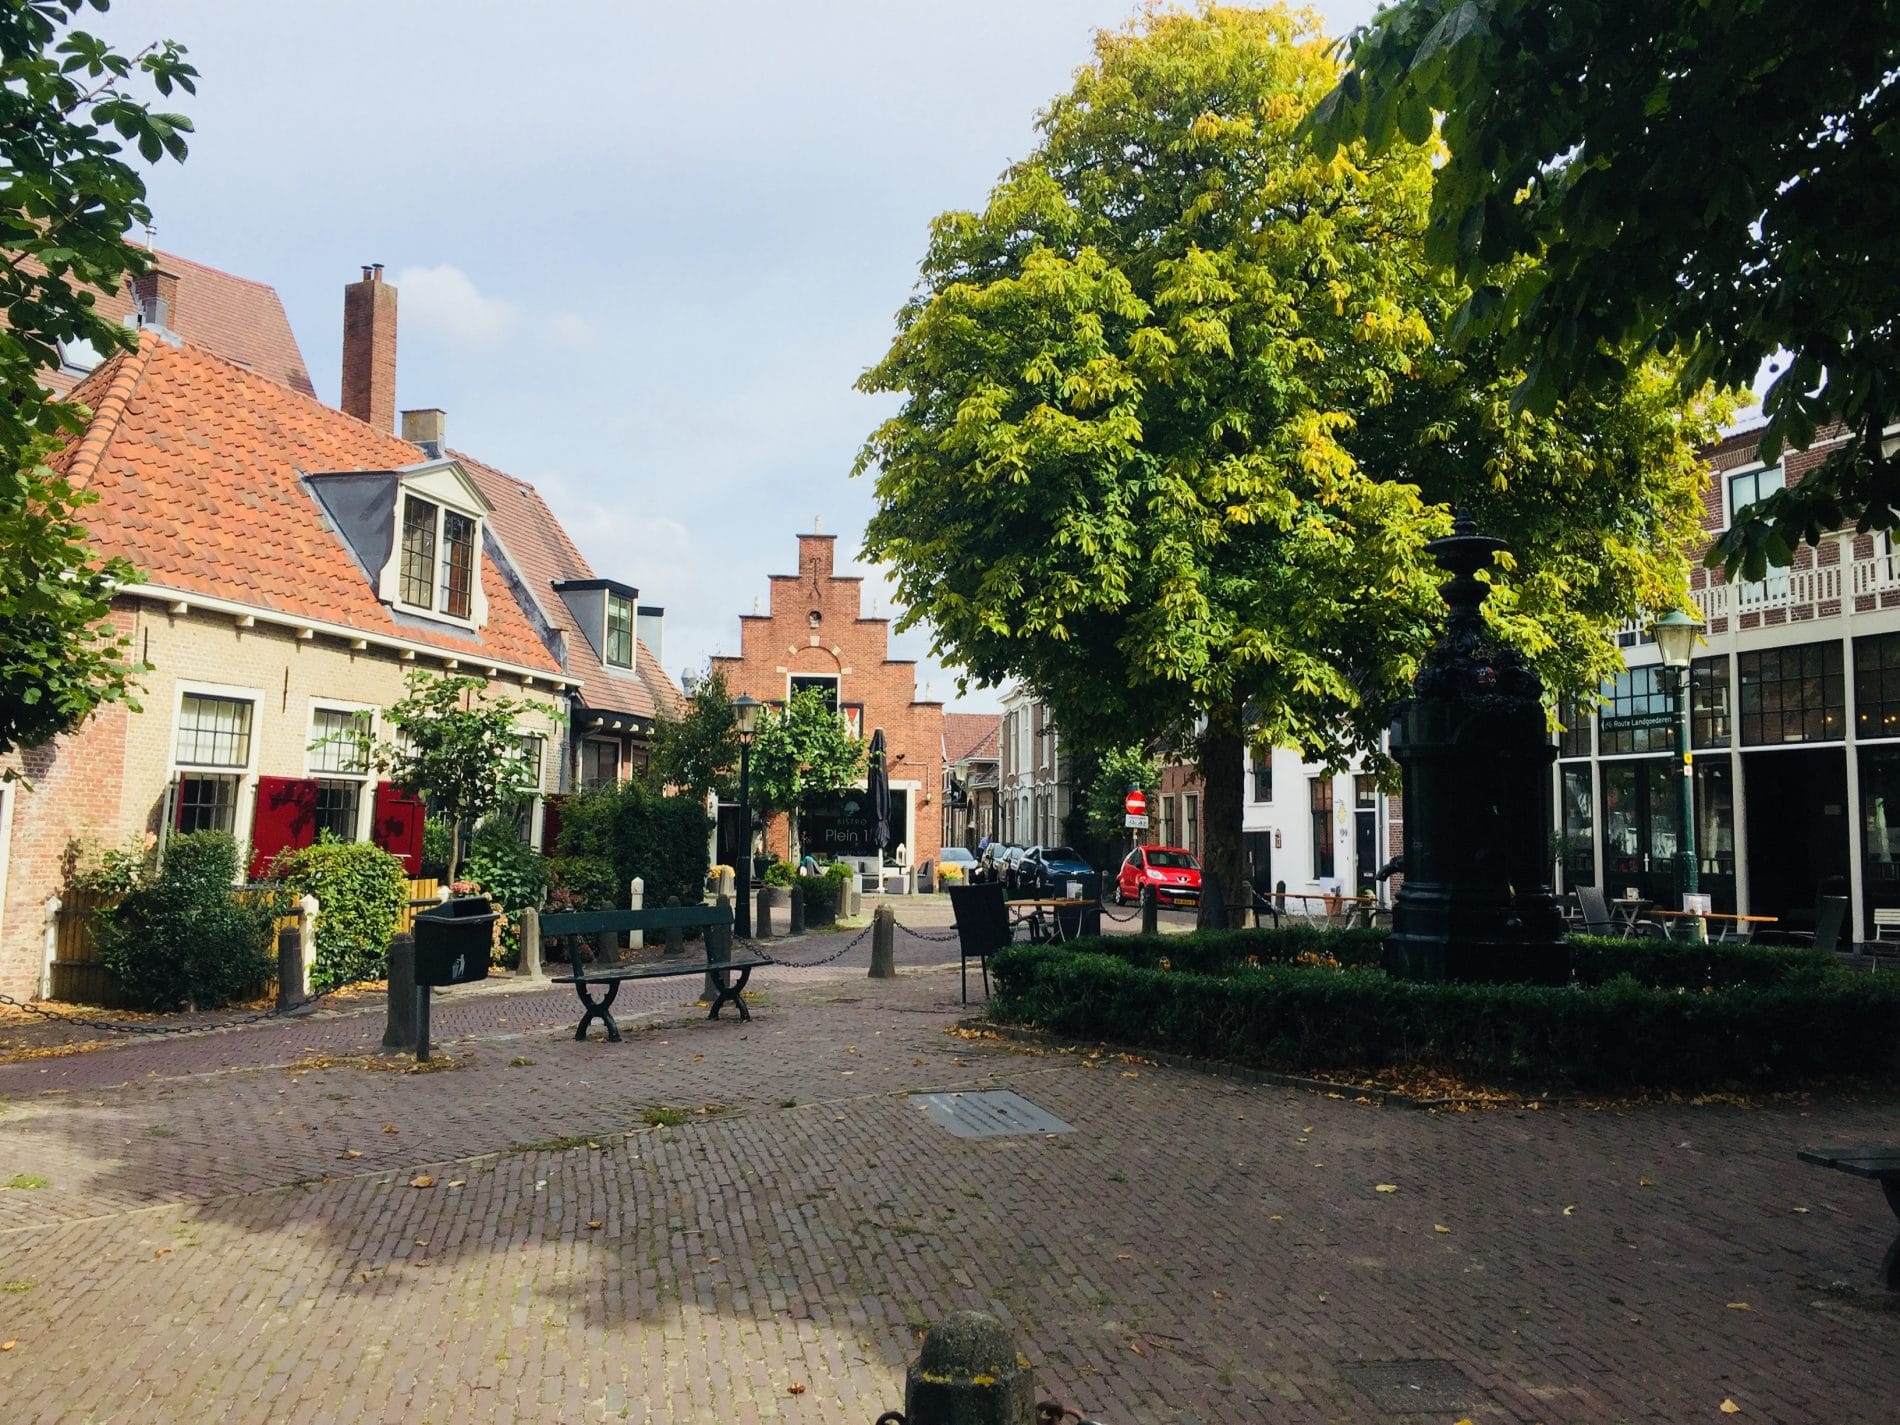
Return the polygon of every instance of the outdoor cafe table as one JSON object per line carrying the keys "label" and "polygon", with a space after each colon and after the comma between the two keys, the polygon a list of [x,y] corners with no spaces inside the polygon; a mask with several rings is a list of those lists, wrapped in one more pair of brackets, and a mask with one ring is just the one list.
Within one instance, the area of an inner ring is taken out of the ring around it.
{"label": "outdoor cafe table", "polygon": [[1663,932],[1673,938],[1673,927],[1671,922],[1697,920],[1721,923],[1721,934],[1719,938],[1726,939],[1747,932],[1751,926],[1778,924],[1777,917],[1754,915],[1737,915],[1664,910],[1652,910],[1649,914],[1653,918],[1663,921]]}
{"label": "outdoor cafe table", "polygon": [[1638,921],[1653,902],[1643,898],[1620,897],[1611,901],[1610,905],[1613,915],[1623,926],[1626,931],[1633,932]]}
{"label": "outdoor cafe table", "polygon": [[[1095,901],[1083,898],[1052,898],[1048,899],[1018,899],[1005,901],[1013,924],[1030,924],[1033,939],[1047,938],[1059,941],[1064,939],[1061,910],[1068,908],[1080,908],[1095,905]],[[1045,922],[1043,912],[1046,910],[1053,912]]]}

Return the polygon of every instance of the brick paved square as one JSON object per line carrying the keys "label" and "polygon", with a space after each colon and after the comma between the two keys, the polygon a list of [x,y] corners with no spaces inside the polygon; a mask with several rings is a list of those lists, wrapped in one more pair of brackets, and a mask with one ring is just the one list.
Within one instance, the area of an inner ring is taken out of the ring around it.
{"label": "brick paved square", "polygon": [[[47,1186],[0,1189],[1,1413],[7,1421],[868,1421],[902,1401],[902,1374],[922,1325],[960,1307],[988,1309],[1011,1323],[1042,1384],[1111,1422],[1476,1422],[1883,1421],[1900,1316],[1871,1283],[1892,1223],[1869,1185],[1797,1165],[1801,1145],[1892,1137],[1893,1102],[1820,1097],[1765,1104],[1431,1114],[1087,1054],[1048,1052],[946,1033],[963,1013],[943,946],[912,941],[898,981],[869,981],[857,963],[760,973],[755,1021],[707,1023],[677,981],[643,987],[620,1045],[572,1041],[577,1004],[566,990],[449,998],[437,1018],[457,1067],[428,1075],[370,1071],[348,1055],[374,1041],[381,1020],[353,1015],[0,1066],[0,1183],[25,1174]],[[1057,1135],[960,1138],[926,1116],[914,1094],[1006,1087],[1076,1130]]]}

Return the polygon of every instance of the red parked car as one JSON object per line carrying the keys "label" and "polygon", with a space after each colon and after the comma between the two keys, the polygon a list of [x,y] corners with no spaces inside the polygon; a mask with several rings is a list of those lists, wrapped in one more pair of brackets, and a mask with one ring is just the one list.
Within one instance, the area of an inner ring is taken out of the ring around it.
{"label": "red parked car", "polygon": [[1113,893],[1116,904],[1138,902],[1144,894],[1150,894],[1159,905],[1198,904],[1201,890],[1201,864],[1192,853],[1181,847],[1139,847],[1129,854],[1120,867]]}

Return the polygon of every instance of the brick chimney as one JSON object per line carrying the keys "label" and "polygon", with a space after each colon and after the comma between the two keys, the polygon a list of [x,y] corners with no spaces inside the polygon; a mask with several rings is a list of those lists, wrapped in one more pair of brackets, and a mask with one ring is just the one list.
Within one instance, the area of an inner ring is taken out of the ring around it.
{"label": "brick chimney", "polygon": [[397,343],[397,290],[383,281],[383,264],[364,265],[360,281],[345,288],[342,364],[341,409],[386,432],[394,432],[396,413],[395,398]]}
{"label": "brick chimney", "polygon": [[155,266],[133,279],[133,291],[138,304],[140,325],[170,330],[177,299],[178,275],[159,267]]}

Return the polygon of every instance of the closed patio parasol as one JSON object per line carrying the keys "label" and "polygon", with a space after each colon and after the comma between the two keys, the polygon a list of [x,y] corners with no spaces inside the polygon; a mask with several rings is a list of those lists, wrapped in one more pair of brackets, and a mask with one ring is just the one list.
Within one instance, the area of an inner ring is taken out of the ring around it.
{"label": "closed patio parasol", "polygon": [[886,744],[882,728],[873,731],[869,749],[867,780],[867,790],[872,820],[872,839],[880,855],[892,841],[891,814],[891,800],[886,761]]}

